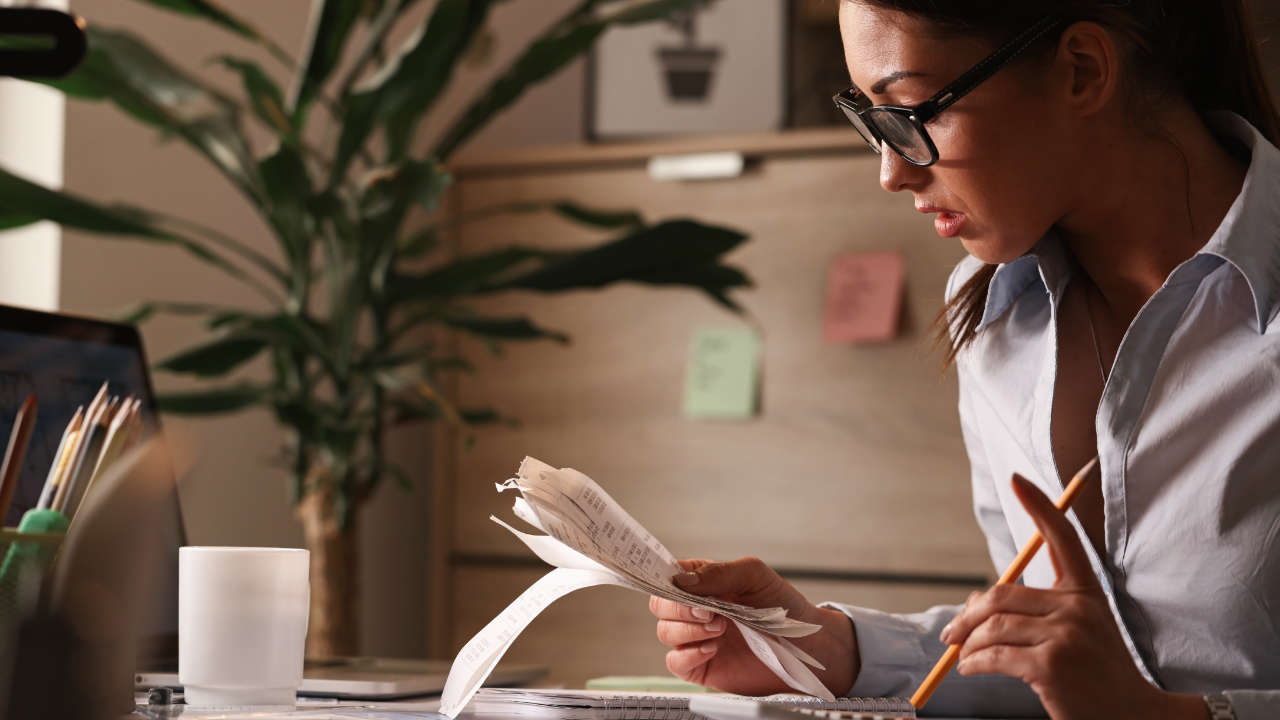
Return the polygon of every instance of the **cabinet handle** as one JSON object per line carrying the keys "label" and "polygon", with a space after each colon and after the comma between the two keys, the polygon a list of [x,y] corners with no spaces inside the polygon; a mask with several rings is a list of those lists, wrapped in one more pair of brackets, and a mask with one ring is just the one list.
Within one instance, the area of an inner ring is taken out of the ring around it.
{"label": "cabinet handle", "polygon": [[648,173],[654,181],[677,181],[722,179],[735,178],[742,174],[745,163],[743,155],[738,152],[714,152],[674,155],[660,155],[652,157],[648,163]]}

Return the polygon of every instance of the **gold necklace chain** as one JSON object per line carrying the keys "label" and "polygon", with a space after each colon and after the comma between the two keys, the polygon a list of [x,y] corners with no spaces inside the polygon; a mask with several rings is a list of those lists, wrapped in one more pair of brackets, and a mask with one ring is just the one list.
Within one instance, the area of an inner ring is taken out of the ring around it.
{"label": "gold necklace chain", "polygon": [[1093,318],[1091,297],[1094,287],[1092,283],[1086,287],[1086,314],[1098,368],[1105,388],[1108,378],[1108,374],[1104,366],[1101,354]]}

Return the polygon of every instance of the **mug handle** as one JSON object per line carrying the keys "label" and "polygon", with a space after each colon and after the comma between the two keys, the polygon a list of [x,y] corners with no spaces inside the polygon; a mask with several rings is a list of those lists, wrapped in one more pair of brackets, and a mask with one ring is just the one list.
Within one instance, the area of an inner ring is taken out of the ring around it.
{"label": "mug handle", "polygon": [[[87,48],[82,19],[56,9],[29,8],[0,8],[0,61],[0,76],[43,78],[61,77],[72,71],[84,58]],[[52,48],[46,45],[49,38],[53,41]]]}

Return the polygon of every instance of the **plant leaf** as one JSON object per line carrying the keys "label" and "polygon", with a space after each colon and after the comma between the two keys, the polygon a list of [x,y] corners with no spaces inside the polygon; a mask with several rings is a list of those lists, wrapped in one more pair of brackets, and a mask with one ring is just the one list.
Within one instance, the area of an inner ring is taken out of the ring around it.
{"label": "plant leaf", "polygon": [[[698,288],[728,309],[739,311],[739,307],[728,295],[730,290],[751,286],[750,278],[736,268],[721,263],[720,257],[744,241],[745,236],[734,230],[706,225],[690,220],[672,220],[655,225],[594,247],[563,254],[533,269],[461,288],[458,293],[482,294],[505,290],[522,289],[549,292],[602,287],[613,283],[626,281],[655,285],[680,285]],[[415,283],[413,288],[421,298],[424,290]]]}
{"label": "plant leaf", "polygon": [[485,90],[481,92],[444,133],[432,154],[443,161],[498,113],[513,104],[531,87],[543,81],[586,52],[609,26],[642,23],[664,17],[675,11],[703,4],[707,0],[647,0],[610,14],[598,17],[588,15],[598,2],[586,2],[565,16],[530,44]]}
{"label": "plant leaf", "polygon": [[484,338],[511,341],[550,339],[563,344],[568,344],[570,340],[569,336],[561,332],[543,328],[524,317],[514,317],[500,318],[463,315],[445,315],[439,318],[442,323],[450,327]]}
{"label": "plant leaf", "polygon": [[564,199],[553,203],[550,208],[562,216],[579,223],[603,229],[639,229],[645,226],[643,218],[639,213],[633,210],[607,210],[588,207]]}
{"label": "plant leaf", "polygon": [[256,63],[226,55],[215,57],[216,62],[239,74],[245,93],[256,116],[268,127],[273,128],[278,135],[292,142],[296,140],[296,133],[292,123],[285,110],[283,96],[278,86]]}
{"label": "plant leaf", "polygon": [[198,303],[143,301],[126,307],[109,315],[117,322],[123,324],[138,325],[147,321],[156,314],[160,312],[182,315],[206,315],[229,312],[226,308]]}
{"label": "plant leaf", "polygon": [[237,334],[233,334],[201,344],[172,356],[158,363],[156,367],[170,372],[190,374],[202,377],[217,377],[228,373],[257,356],[268,344],[261,339]]}
{"label": "plant leaf", "polygon": [[306,110],[339,62],[350,34],[360,14],[361,3],[353,0],[312,0],[312,24],[309,34],[305,61],[299,73],[299,79],[292,93],[289,106],[293,116],[293,125],[301,131]]}
{"label": "plant leaf", "polygon": [[203,261],[214,265],[240,279],[249,279],[243,271],[201,243],[164,231],[150,222],[151,215],[146,211],[132,206],[118,205],[109,208],[97,205],[66,192],[51,190],[0,168],[0,227],[11,227],[35,220],[48,219],[66,227],[103,234],[132,236],[154,242],[178,246]]}
{"label": "plant leaf", "polygon": [[287,66],[293,66],[293,61],[286,52],[247,22],[233,15],[217,5],[207,0],[138,0],[183,14],[202,18],[211,21],[229,31],[263,45]]}
{"label": "plant leaf", "polygon": [[[361,236],[365,245],[389,262],[396,251],[398,229],[410,207],[416,204],[429,211],[435,211],[440,196],[453,180],[441,166],[429,161],[408,160],[390,168],[383,168],[368,174],[362,182],[363,189],[360,200],[361,222]],[[381,284],[379,278],[374,284]]]}
{"label": "plant leaf", "polygon": [[389,281],[389,294],[400,301],[445,298],[481,291],[490,286],[497,285],[517,271],[536,261],[550,261],[565,257],[571,253],[520,246],[513,246],[493,251],[464,257],[419,274],[394,274]]}
{"label": "plant leaf", "polygon": [[726,228],[705,225],[691,220],[667,221],[595,247],[580,251],[527,273],[492,285],[486,291],[517,289],[552,291],[599,287],[620,281],[631,281],[662,285],[710,282],[718,288],[727,282],[731,285],[744,285],[745,276],[735,272],[694,272],[693,269],[708,266],[719,267],[719,257],[735,248],[747,238],[742,233]]}
{"label": "plant leaf", "polygon": [[244,193],[256,201],[257,195],[252,154],[239,126],[238,109],[232,101],[178,69],[131,33],[90,25],[86,30],[88,49],[85,58],[75,71],[65,77],[44,82],[74,97],[91,100],[109,99],[128,114],[167,133],[181,137],[214,164]]}
{"label": "plant leaf", "polygon": [[264,210],[282,243],[289,260],[294,290],[300,290],[305,284],[299,274],[307,271],[311,252],[311,242],[316,230],[308,205],[312,192],[310,177],[296,145],[281,142],[272,153],[259,162],[257,170],[261,180],[265,197]]}
{"label": "plant leaf", "polygon": [[204,415],[224,413],[238,410],[254,405],[268,402],[270,395],[268,387],[250,383],[241,383],[225,387],[187,392],[177,392],[159,393],[156,398],[157,409],[167,413],[189,415]]}
{"label": "plant leaf", "polygon": [[483,26],[493,0],[439,0],[431,14],[391,60],[365,84],[347,98],[348,105],[331,169],[330,186],[336,185],[344,178],[351,160],[379,124],[387,126],[388,158],[397,161],[405,156],[409,139],[423,113],[431,106],[448,83],[458,59],[478,29]]}

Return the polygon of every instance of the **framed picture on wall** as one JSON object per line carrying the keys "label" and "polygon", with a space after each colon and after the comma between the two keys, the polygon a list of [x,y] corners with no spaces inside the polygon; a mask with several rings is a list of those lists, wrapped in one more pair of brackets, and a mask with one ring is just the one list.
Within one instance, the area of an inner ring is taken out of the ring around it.
{"label": "framed picture on wall", "polygon": [[787,0],[712,0],[696,9],[677,13],[665,21],[610,29],[599,41],[589,59],[585,117],[587,137],[595,141],[699,133],[735,133],[776,130],[784,126],[787,113]]}

